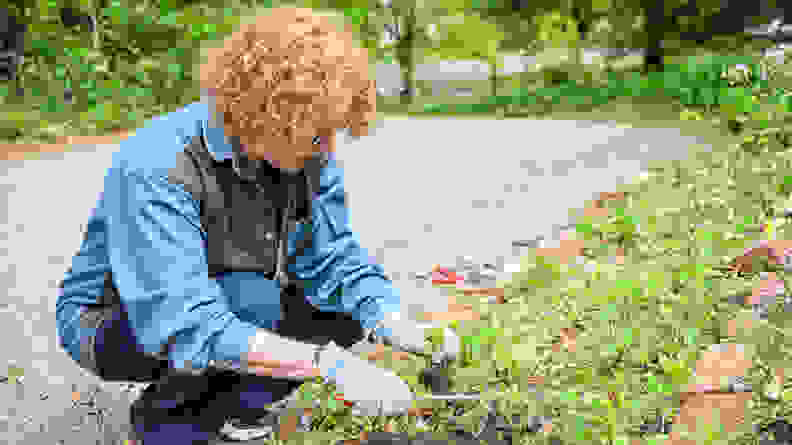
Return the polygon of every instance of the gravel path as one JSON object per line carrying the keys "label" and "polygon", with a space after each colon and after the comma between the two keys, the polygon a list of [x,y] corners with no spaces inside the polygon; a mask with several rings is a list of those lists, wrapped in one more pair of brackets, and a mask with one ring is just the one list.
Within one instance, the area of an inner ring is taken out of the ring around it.
{"label": "gravel path", "polygon": [[[426,271],[432,263],[453,264],[464,254],[483,262],[511,262],[519,252],[510,251],[510,241],[549,233],[554,225],[570,223],[568,208],[580,207],[598,192],[615,190],[616,185],[642,172],[648,159],[685,158],[688,145],[698,141],[671,129],[624,129],[594,122],[510,120],[387,119],[371,137],[353,142],[341,138],[338,151],[346,172],[346,183],[350,196],[352,225],[371,254],[384,264],[410,306],[439,300],[438,293],[427,290],[408,277],[408,272]],[[1,162],[0,199],[5,200],[6,217],[0,224],[6,237],[2,245],[6,267],[1,271],[4,293],[0,299],[0,324],[3,336],[3,360],[25,370],[22,382],[0,386],[0,444],[74,445],[123,443],[127,428],[128,403],[135,397],[118,384],[105,384],[81,371],[57,345],[54,312],[58,284],[81,240],[81,232],[98,195],[115,146],[90,146],[65,154],[47,154],[40,160]],[[81,396],[73,400],[74,390]]]}

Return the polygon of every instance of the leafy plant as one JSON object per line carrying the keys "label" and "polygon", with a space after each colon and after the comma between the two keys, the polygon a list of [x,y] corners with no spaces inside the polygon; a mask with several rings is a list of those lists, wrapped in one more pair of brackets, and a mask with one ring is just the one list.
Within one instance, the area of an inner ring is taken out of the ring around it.
{"label": "leafy plant", "polygon": [[[482,376],[507,375],[506,384],[514,386],[516,406],[503,402],[506,414],[553,413],[556,434],[567,443],[618,443],[635,435],[639,425],[658,411],[671,414],[680,408],[674,392],[688,383],[701,351],[727,339],[725,327],[730,320],[754,317],[732,303],[729,298],[757,287],[757,273],[773,270],[783,278],[785,272],[764,260],[749,274],[738,274],[728,268],[729,262],[762,237],[759,226],[790,203],[789,174],[790,165],[788,111],[770,103],[763,93],[773,86],[750,88],[744,77],[732,85],[752,105],[730,100],[699,112],[701,119],[711,120],[713,114],[741,120],[740,138],[734,145],[694,151],[687,160],[656,163],[636,183],[623,187],[626,199],[603,216],[587,216],[577,225],[577,236],[584,241],[587,254],[576,264],[530,254],[521,260],[521,269],[506,286],[507,304],[482,307],[481,321],[459,323],[458,331],[466,338],[465,357],[456,370],[459,389],[471,389]],[[754,353],[755,366],[749,371],[748,380],[757,384],[767,380],[778,354],[788,355],[788,350],[764,347],[789,341],[782,305],[774,305],[766,322],[741,332],[732,340],[747,345]],[[755,437],[750,422],[739,427],[735,435],[724,435],[715,428],[699,430],[694,437],[696,443],[749,443]],[[573,351],[554,350],[555,334],[572,325],[580,327]],[[774,418],[779,411],[756,394],[750,417],[759,422]],[[531,374],[545,377],[545,398],[539,402],[524,383]],[[610,261],[617,248],[626,256],[619,264]],[[774,219],[776,238],[786,225]]]}

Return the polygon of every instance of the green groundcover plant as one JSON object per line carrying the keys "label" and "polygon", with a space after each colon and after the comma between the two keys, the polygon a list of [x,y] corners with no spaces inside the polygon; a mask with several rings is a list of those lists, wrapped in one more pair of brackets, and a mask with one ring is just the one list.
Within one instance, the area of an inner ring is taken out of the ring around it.
{"label": "green groundcover plant", "polygon": [[[622,189],[627,199],[610,205],[608,216],[584,217],[577,226],[576,236],[586,243],[583,258],[568,264],[532,254],[522,259],[521,270],[505,283],[507,302],[501,305],[480,304],[482,319],[454,324],[465,340],[463,359],[451,368],[456,390],[479,390],[488,382],[491,389],[483,402],[470,402],[470,408],[458,421],[473,429],[486,410],[486,399],[496,400],[499,412],[510,418],[512,414],[554,416],[554,435],[568,444],[627,444],[638,435],[636,427],[659,412],[670,415],[678,410],[680,388],[690,382],[692,370],[702,351],[714,344],[732,342],[745,344],[755,363],[746,378],[759,389],[770,379],[772,364],[788,356],[789,318],[778,303],[771,307],[768,320],[734,337],[725,336],[728,320],[754,316],[729,300],[749,292],[759,283],[759,273],[774,270],[789,289],[785,272],[765,262],[748,274],[739,275],[728,268],[730,261],[765,237],[759,227],[772,218],[777,239],[792,239],[792,225],[779,216],[792,205],[792,152],[790,148],[790,113],[782,104],[763,101],[770,93],[787,94],[776,86],[784,82],[786,66],[775,66],[766,85],[751,90],[751,106],[692,107],[687,113],[716,114],[724,123],[724,129],[741,137],[733,146],[694,149],[687,160],[655,163],[644,176]],[[328,401],[320,410],[328,415],[317,428],[337,440],[384,427],[378,419],[355,419],[331,397],[332,389],[317,384],[304,386],[307,395]],[[749,421],[733,435],[702,429],[692,436],[700,444],[759,443],[752,426],[789,413],[788,393],[777,404],[768,403],[757,390],[750,405]],[[580,332],[574,352],[551,353],[551,347],[562,327],[577,326]],[[426,363],[416,358],[390,364],[421,394],[427,390],[417,383],[417,374]],[[452,415],[440,402],[427,402],[442,413],[434,424],[420,426],[406,419],[396,422],[397,431],[444,430],[443,419]],[[542,399],[531,390],[527,376],[545,376]],[[527,433],[518,438],[518,443],[545,443],[546,436]],[[667,435],[644,436],[645,443],[663,443]],[[611,261],[617,250],[626,256],[622,263]]]}

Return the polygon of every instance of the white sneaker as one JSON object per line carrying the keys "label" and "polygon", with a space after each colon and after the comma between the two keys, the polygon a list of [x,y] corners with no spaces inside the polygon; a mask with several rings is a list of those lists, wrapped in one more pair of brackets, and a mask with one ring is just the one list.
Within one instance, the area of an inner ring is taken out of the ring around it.
{"label": "white sneaker", "polygon": [[244,442],[259,439],[263,439],[270,440],[274,439],[274,434],[278,424],[278,415],[271,413],[254,421],[246,421],[239,419],[231,419],[220,429],[220,439],[224,441],[233,442]]}
{"label": "white sneaker", "polygon": [[[262,439],[269,440],[273,440],[277,429],[279,425],[281,415],[290,407],[294,405],[294,402],[299,395],[299,387],[286,397],[274,403],[267,408],[267,412],[264,416],[254,419],[243,419],[233,418],[228,420],[219,432],[219,436],[222,441],[231,442],[243,442]],[[310,416],[302,415],[297,430],[300,431],[309,431],[310,427]]]}
{"label": "white sneaker", "polygon": [[[219,432],[220,439],[225,442],[243,442],[263,439],[268,441],[275,439],[275,433],[278,428],[281,415],[278,413],[272,412],[254,420],[231,419],[223,426]],[[297,427],[297,431],[305,432],[310,430],[310,416],[303,415],[300,422]]]}

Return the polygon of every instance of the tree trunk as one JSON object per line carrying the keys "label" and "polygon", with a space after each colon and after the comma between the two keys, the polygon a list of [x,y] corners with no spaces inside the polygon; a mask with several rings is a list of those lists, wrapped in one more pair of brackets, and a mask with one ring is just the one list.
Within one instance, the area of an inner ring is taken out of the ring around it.
{"label": "tree trunk", "polygon": [[580,65],[582,61],[582,53],[585,42],[590,26],[590,17],[584,13],[583,9],[578,6],[572,7],[572,16],[577,24],[578,41],[579,43],[575,49],[575,64]]}
{"label": "tree trunk", "polygon": [[365,14],[362,19],[361,28],[365,45],[369,56],[372,60],[375,63],[379,61],[379,44],[380,42],[382,29],[378,27],[375,29],[371,22],[369,15]]}
{"label": "tree trunk", "polygon": [[403,33],[398,40],[396,51],[401,74],[402,87],[407,89],[407,93],[401,95],[400,100],[403,105],[410,105],[412,102],[414,83],[414,51],[415,29],[415,9],[410,7],[404,17],[404,26]]}
{"label": "tree trunk", "polygon": [[646,33],[648,41],[644,61],[643,69],[644,73],[663,70],[663,62],[664,50],[661,44],[664,36],[664,32],[666,28],[667,20],[665,13],[664,5],[662,0],[647,0],[644,4],[644,9],[646,16]]}
{"label": "tree trunk", "polygon": [[491,96],[493,97],[497,96],[498,83],[497,74],[497,67],[496,60],[494,59],[489,61],[489,77],[491,89]]}

